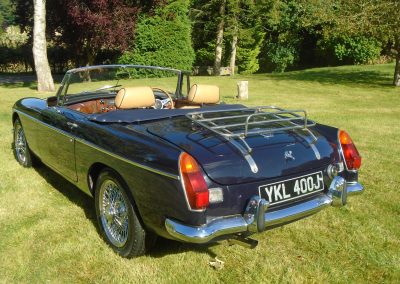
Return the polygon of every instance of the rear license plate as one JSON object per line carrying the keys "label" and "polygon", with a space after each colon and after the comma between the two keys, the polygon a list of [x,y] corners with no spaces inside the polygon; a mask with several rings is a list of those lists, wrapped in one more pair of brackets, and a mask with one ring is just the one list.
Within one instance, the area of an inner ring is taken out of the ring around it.
{"label": "rear license plate", "polygon": [[292,200],[318,192],[324,190],[324,186],[323,177],[322,171],[302,176],[273,183],[265,185],[259,186],[260,197],[266,199],[271,204],[278,204],[290,200]]}

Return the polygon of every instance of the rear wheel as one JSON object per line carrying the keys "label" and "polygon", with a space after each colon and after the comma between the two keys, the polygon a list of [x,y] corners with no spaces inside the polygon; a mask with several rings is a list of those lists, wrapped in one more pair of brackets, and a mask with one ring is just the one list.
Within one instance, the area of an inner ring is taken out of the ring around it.
{"label": "rear wheel", "polygon": [[115,172],[110,169],[105,169],[100,174],[96,183],[95,193],[96,213],[101,235],[112,248],[116,252],[123,257],[130,258],[144,254],[146,249],[146,231],[140,222],[133,205],[127,194],[127,189],[119,176]]}
{"label": "rear wheel", "polygon": [[32,165],[32,155],[30,152],[22,125],[19,119],[16,119],[14,123],[14,145],[13,145],[15,157],[20,164],[25,167],[31,167]]}

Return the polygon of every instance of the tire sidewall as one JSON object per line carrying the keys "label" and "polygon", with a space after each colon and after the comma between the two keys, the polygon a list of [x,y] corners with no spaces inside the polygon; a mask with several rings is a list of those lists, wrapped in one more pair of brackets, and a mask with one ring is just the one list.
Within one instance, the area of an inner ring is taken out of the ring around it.
{"label": "tire sidewall", "polygon": [[[31,167],[32,165],[32,161],[29,148],[28,145],[28,141],[27,143],[25,132],[22,126],[21,121],[17,118],[15,121],[13,126],[14,130],[13,145],[14,155],[19,164],[23,166],[24,167]],[[24,138],[26,146],[25,153],[25,160],[24,162],[19,159],[16,147],[16,141],[18,133],[18,129],[20,129],[22,130],[24,134]]]}
{"label": "tire sidewall", "polygon": [[[123,182],[121,182],[121,178],[114,171],[107,169],[102,171],[97,179],[96,183],[95,192],[95,205],[97,220],[101,236],[112,249],[122,257],[129,257],[136,256],[142,254],[140,247],[142,241],[144,243],[144,231],[140,223],[133,207],[132,202],[128,195],[126,191],[127,187],[123,185]],[[124,246],[120,247],[115,246],[109,239],[105,231],[100,215],[100,201],[101,203],[100,189],[101,185],[107,180],[110,180],[116,183],[120,189],[126,203],[128,212],[128,222],[129,226],[128,235],[127,241]]]}

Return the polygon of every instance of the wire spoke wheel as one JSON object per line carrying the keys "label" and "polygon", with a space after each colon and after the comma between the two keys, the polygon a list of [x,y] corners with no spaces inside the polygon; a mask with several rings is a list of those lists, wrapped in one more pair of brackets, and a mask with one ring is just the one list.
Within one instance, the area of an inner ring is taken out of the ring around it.
{"label": "wire spoke wheel", "polygon": [[109,244],[114,251],[123,257],[130,258],[142,255],[146,252],[146,239],[147,234],[136,212],[134,202],[128,187],[119,174],[110,168],[104,168],[100,173],[97,179],[94,195],[97,219],[100,228],[100,232],[105,241]]}
{"label": "wire spoke wheel", "polygon": [[21,123],[19,119],[17,118],[14,123],[14,140],[13,145],[14,153],[15,157],[20,164],[25,167],[32,167],[33,157],[31,154],[25,134],[24,130]]}
{"label": "wire spoke wheel", "polygon": [[26,164],[26,157],[27,145],[23,129],[22,128],[20,125],[17,125],[15,141],[15,147],[16,155],[19,161],[24,164],[25,162]]}
{"label": "wire spoke wheel", "polygon": [[117,247],[123,247],[126,243],[128,239],[129,230],[128,207],[127,201],[124,196],[120,187],[114,181],[110,180],[106,180],[101,184],[100,191],[100,207],[100,216],[101,220],[105,233],[112,244]]}

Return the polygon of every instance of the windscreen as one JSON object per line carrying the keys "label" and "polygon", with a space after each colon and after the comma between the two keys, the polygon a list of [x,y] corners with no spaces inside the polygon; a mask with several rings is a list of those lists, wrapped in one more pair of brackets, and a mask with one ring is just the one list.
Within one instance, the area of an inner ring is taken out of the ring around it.
{"label": "windscreen", "polygon": [[68,81],[68,85],[66,89],[65,96],[71,96],[100,93],[114,93],[123,88],[130,87],[147,86],[155,88],[160,88],[171,94],[175,94],[178,83],[178,73],[170,70],[150,68],[149,67],[105,66],[104,67],[92,68],[83,68],[81,70],[71,73]]}

